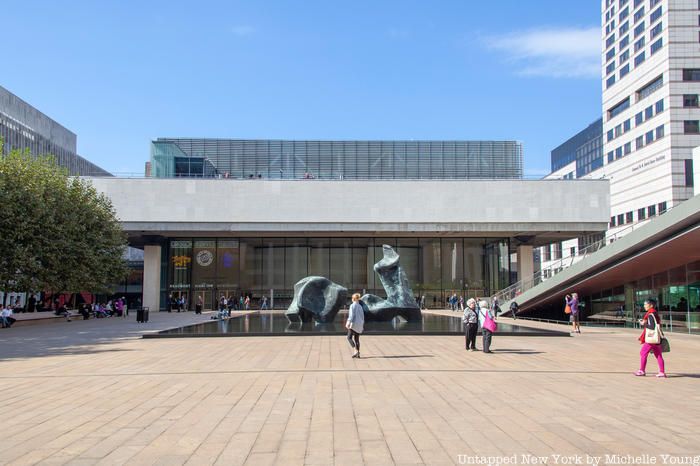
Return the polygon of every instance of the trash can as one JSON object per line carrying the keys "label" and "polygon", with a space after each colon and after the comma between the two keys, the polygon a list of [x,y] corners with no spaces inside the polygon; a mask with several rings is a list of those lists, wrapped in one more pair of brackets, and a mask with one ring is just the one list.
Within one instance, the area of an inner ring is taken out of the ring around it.
{"label": "trash can", "polygon": [[137,309],[136,318],[137,322],[141,323],[145,323],[148,322],[149,318],[149,308],[147,307],[140,307]]}

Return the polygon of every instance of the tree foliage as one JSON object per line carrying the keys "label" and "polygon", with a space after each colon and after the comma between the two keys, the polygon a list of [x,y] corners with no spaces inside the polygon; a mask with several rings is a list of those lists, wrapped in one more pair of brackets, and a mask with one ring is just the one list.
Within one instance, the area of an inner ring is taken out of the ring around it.
{"label": "tree foliage", "polygon": [[[88,180],[68,176],[67,172],[56,164],[52,157],[34,157],[28,153],[14,150],[0,159],[0,264],[0,289],[5,291],[106,292],[110,285],[123,279],[127,271],[123,256],[126,240],[110,200],[95,190]],[[0,140],[0,155],[2,152],[2,140]]]}

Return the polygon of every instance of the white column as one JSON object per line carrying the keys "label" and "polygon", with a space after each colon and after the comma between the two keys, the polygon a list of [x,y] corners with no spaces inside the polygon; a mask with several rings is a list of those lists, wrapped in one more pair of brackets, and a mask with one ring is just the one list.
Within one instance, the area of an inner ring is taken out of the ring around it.
{"label": "white column", "polygon": [[693,160],[693,172],[694,194],[696,196],[700,194],[700,145],[692,150]]}
{"label": "white column", "polygon": [[151,313],[160,311],[160,293],[161,271],[161,246],[157,245],[146,245],[144,248],[144,266],[143,289],[143,297],[142,302],[144,307],[149,307]]}
{"label": "white column", "polygon": [[517,280],[519,281],[532,278],[534,272],[534,268],[533,247],[529,245],[521,245],[517,247]]}

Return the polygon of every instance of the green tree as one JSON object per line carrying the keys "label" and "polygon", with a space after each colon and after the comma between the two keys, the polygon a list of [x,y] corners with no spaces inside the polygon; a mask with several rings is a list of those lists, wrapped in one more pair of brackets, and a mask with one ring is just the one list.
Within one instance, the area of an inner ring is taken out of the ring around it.
{"label": "green tree", "polygon": [[[122,280],[127,272],[123,254],[126,238],[109,199],[96,191],[88,180],[68,176],[67,171],[58,166],[51,156],[34,157],[27,152],[14,150],[0,159],[0,286],[6,295],[8,291],[107,292],[110,285]],[[4,143],[0,138],[0,155]]]}

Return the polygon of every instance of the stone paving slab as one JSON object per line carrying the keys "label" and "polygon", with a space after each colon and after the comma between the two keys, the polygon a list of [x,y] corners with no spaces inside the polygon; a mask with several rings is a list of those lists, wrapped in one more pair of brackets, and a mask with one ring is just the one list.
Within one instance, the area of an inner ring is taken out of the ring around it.
{"label": "stone paving slab", "polygon": [[[463,351],[464,339],[457,336],[367,336],[362,338],[362,360],[353,359],[345,338],[337,336],[214,338],[151,340],[141,339],[137,324],[114,318],[19,328],[0,333],[0,433],[0,464],[106,465],[235,464],[469,464],[483,456],[515,459],[525,465],[533,455],[557,464],[555,455],[580,455],[584,465],[587,455],[615,460],[616,455],[652,455],[663,465],[662,455],[700,456],[700,358],[700,338],[670,334],[673,351],[666,355],[669,379],[655,379],[656,361],[650,357],[647,378],[631,376],[637,367],[639,347],[634,330],[591,332],[569,338],[494,336],[493,354]],[[205,319],[209,316],[167,314],[155,316],[150,331]]]}

